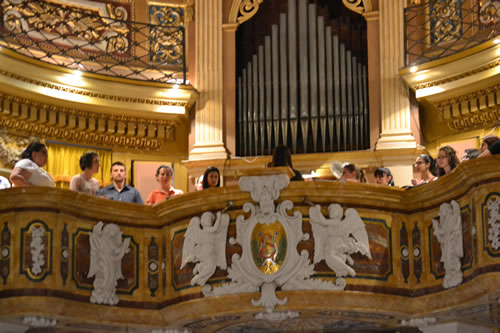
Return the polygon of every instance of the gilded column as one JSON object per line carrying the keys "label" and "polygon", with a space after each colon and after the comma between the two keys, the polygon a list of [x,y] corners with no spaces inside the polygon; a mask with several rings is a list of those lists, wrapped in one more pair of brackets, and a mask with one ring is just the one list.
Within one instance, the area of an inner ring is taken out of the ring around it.
{"label": "gilded column", "polygon": [[383,149],[406,148],[416,148],[416,141],[411,132],[410,117],[410,110],[408,89],[398,74],[400,68],[404,67],[404,9],[406,0],[380,0],[379,5],[380,52],[380,83],[381,97],[381,134],[376,146],[377,150]]}
{"label": "gilded column", "polygon": [[195,85],[200,94],[196,104],[195,127],[195,141],[189,156],[189,160],[216,159],[227,159],[227,152],[224,144],[223,135],[223,69],[222,65],[223,53],[222,27],[223,19],[223,0],[195,0]]}

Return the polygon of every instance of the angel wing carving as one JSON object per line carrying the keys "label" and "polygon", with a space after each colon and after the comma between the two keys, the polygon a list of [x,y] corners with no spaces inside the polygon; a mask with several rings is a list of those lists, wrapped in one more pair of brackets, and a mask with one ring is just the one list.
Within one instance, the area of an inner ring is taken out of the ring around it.
{"label": "angel wing carving", "polygon": [[189,262],[196,263],[193,272],[194,276],[191,281],[192,285],[205,285],[207,281],[214,273],[217,266],[225,270],[227,266],[225,251],[227,236],[227,231],[229,224],[229,216],[220,212],[215,216],[210,212],[204,212],[201,217],[195,217],[191,219],[184,240],[181,269]]}
{"label": "angel wing carving", "polygon": [[329,207],[329,219],[325,218],[321,212],[321,207],[317,205],[310,207],[309,212],[315,244],[314,253],[314,263],[324,260],[331,269],[335,272],[338,277],[342,277],[348,275],[355,276],[356,273],[350,265],[354,263],[350,255],[357,252],[361,253],[371,259],[371,254],[369,246],[369,240],[365,225],[356,210],[351,208],[347,209],[344,214],[343,208],[338,204],[331,204]]}

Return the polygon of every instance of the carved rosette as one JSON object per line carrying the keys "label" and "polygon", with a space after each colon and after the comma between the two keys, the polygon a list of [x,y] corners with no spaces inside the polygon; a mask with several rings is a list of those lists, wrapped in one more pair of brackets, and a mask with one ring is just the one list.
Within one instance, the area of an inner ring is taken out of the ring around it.
{"label": "carved rosette", "polygon": [[486,251],[493,256],[500,256],[500,193],[492,192],[486,198],[482,205],[483,235],[483,240],[485,244]]}
{"label": "carved rosette", "polygon": [[28,279],[37,282],[43,281],[48,274],[51,274],[52,270],[52,247],[53,233],[43,221],[39,220],[34,220],[27,225],[26,227],[21,229],[21,256],[20,260],[21,268],[20,270],[22,274],[25,274]]}

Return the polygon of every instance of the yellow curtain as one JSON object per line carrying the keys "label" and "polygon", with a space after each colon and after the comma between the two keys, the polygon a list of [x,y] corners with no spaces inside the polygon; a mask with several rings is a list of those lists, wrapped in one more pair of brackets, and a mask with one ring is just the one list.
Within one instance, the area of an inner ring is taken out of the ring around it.
{"label": "yellow curtain", "polygon": [[100,187],[110,182],[109,177],[109,172],[112,162],[112,151],[102,150],[93,148],[54,143],[47,142],[48,154],[48,162],[44,169],[52,176],[57,188],[69,188],[69,182],[73,176],[82,172],[79,164],[80,158],[83,154],[90,151],[94,151],[99,155],[100,165],[99,172],[93,176],[98,180]]}

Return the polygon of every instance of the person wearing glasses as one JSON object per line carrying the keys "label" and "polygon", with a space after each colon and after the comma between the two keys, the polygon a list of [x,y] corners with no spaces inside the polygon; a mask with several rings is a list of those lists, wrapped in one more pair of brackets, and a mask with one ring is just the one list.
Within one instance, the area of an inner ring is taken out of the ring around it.
{"label": "person wearing glasses", "polygon": [[419,174],[421,178],[415,178],[411,181],[414,186],[431,182],[437,179],[435,172],[436,164],[435,160],[430,156],[426,154],[422,154],[417,157],[414,167]]}
{"label": "person wearing glasses", "polygon": [[21,159],[15,165],[10,176],[10,180],[15,187],[28,186],[39,186],[54,187],[54,182],[51,176],[42,168],[47,164],[48,158],[48,151],[46,146],[39,142],[34,142],[29,144],[27,148],[22,152]]}
{"label": "person wearing glasses", "polygon": [[460,162],[458,158],[455,150],[450,146],[445,146],[440,148],[438,153],[437,160],[437,167],[438,165],[437,176],[439,177],[443,176],[449,173],[453,170],[458,166]]}

